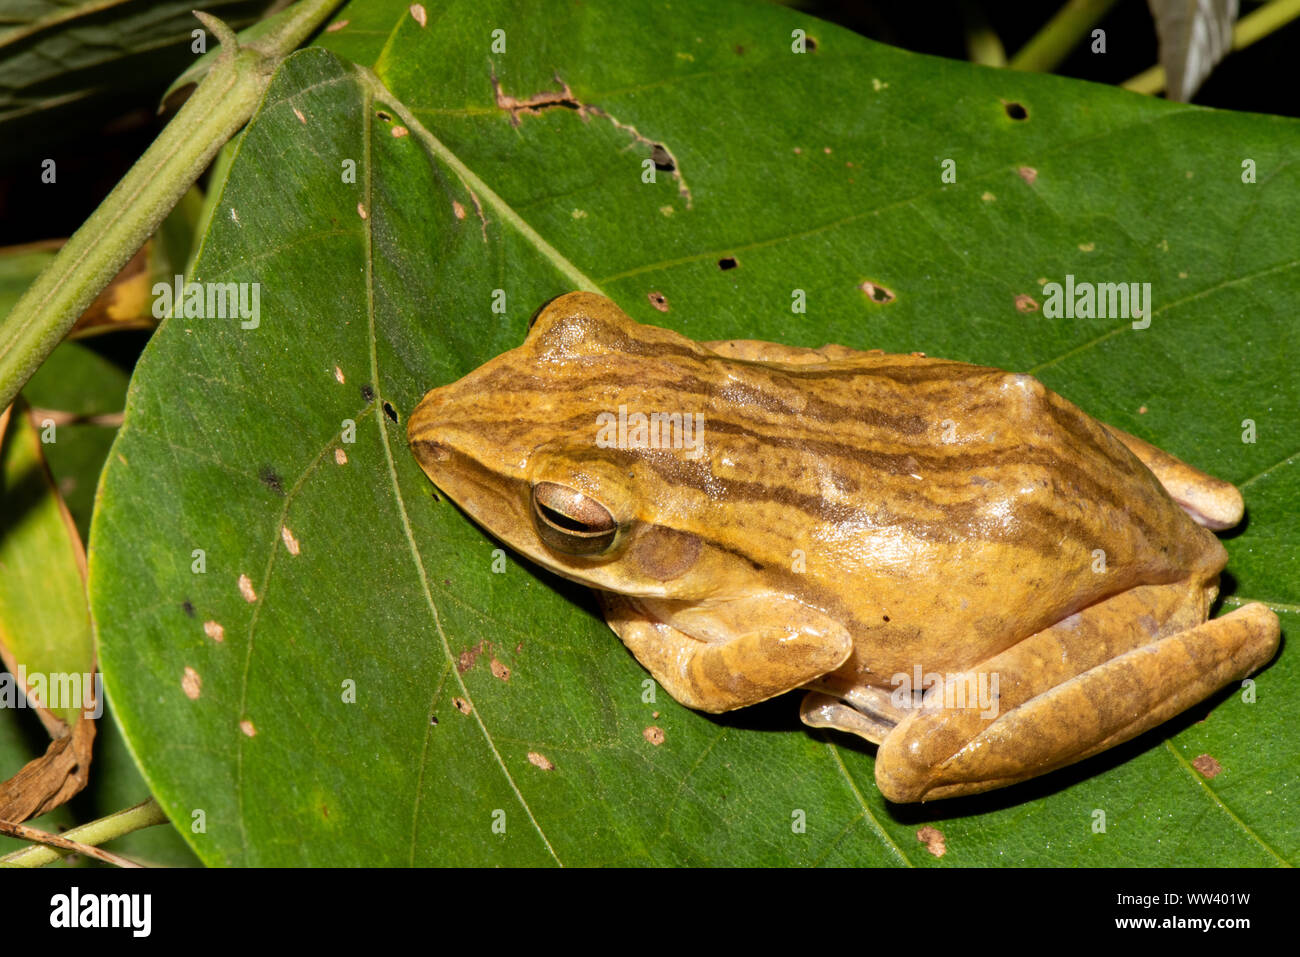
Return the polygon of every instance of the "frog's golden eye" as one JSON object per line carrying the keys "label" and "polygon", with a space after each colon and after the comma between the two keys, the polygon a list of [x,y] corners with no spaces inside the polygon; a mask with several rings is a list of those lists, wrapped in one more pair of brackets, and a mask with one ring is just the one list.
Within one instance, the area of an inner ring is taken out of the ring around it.
{"label": "frog's golden eye", "polygon": [[538,482],[533,486],[532,493],[534,522],[539,536],[546,545],[558,551],[573,555],[593,555],[605,551],[613,543],[619,527],[610,511],[597,501],[570,487],[550,482]]}

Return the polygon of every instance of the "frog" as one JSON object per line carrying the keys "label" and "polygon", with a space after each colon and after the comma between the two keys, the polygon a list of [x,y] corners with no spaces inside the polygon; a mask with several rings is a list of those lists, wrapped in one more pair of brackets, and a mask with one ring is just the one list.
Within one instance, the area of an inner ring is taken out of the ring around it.
{"label": "frog", "polygon": [[1210,619],[1227,553],[1214,532],[1238,525],[1245,509],[1239,490],[1131,434],[1103,424],[1029,375],[934,357],[828,345],[812,348],[755,340],[696,341],[677,331],[637,322],[602,294],[579,291],[558,296],[533,314],[525,340],[457,380],[429,390],[407,418],[407,442],[426,477],[486,532],[545,569],[594,589],[607,624],[664,690],[686,708],[717,715],[800,690],[802,723],[832,737],[845,733],[875,745],[874,780],[885,799],[900,804],[966,796],[1024,782],[1100,753],[1157,726],[1269,663],[1280,642],[1279,618],[1264,603],[1251,603]]}

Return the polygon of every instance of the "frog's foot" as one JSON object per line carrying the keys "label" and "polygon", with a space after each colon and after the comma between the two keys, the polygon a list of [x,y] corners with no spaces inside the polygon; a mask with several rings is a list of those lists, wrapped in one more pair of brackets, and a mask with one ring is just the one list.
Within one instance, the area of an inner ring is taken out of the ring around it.
{"label": "frog's foot", "polygon": [[782,621],[783,626],[739,632],[733,637],[710,640],[697,639],[649,613],[642,604],[617,594],[599,591],[607,623],[667,692],[682,705],[714,714],[754,704],[799,687],[842,665],[852,652],[852,638],[842,626],[810,608],[790,601],[786,614],[771,614],[773,598],[767,601],[767,619]]}
{"label": "frog's foot", "polygon": [[[1089,757],[1141,734],[1264,665],[1277,649],[1280,630],[1277,616],[1263,604],[1249,604],[1223,617],[1188,627],[1185,622],[1187,602],[1203,585],[1185,583],[1160,586],[1145,586],[1117,595],[1021,642],[972,671],[952,677],[925,694],[925,703],[897,726],[879,747],[875,772],[882,794],[898,803],[978,793],[1015,783]],[[993,693],[980,695],[970,708],[952,692],[983,687]]]}
{"label": "frog's foot", "polygon": [[1240,492],[1231,484],[1215,478],[1188,465],[1179,459],[1133,435],[1103,423],[1108,430],[1137,457],[1153,473],[1173,499],[1199,524],[1215,530],[1222,530],[1234,527],[1240,522],[1244,512],[1244,504]]}

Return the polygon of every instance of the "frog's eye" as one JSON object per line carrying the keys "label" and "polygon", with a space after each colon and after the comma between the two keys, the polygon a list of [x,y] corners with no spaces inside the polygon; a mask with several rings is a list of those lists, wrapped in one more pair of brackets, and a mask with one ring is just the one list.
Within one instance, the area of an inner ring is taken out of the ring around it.
{"label": "frog's eye", "polygon": [[564,553],[574,555],[594,555],[605,551],[613,542],[618,530],[618,525],[610,511],[597,501],[572,488],[552,482],[538,482],[533,486],[532,493],[534,522],[540,538],[547,546]]}

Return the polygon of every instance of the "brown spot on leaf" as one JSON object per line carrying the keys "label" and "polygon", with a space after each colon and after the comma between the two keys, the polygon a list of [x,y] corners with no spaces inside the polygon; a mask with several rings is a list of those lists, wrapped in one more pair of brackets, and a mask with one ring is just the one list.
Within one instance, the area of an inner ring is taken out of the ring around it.
{"label": "brown spot on leaf", "polygon": [[1022,313],[1032,313],[1039,311],[1039,303],[1029,295],[1021,294],[1016,296],[1015,303],[1016,309]]}
{"label": "brown spot on leaf", "polygon": [[277,494],[282,496],[285,494],[282,481],[279,475],[269,466],[263,466],[259,471],[259,480],[269,489]]}
{"label": "brown spot on leaf", "polygon": [[357,210],[359,217],[363,220],[368,220],[368,212],[363,203],[357,203]]}
{"label": "brown spot on leaf", "polygon": [[1206,779],[1212,779],[1218,776],[1223,771],[1222,767],[1217,760],[1208,754],[1201,754],[1192,762],[1192,766]]}
{"label": "brown spot on leaf", "polygon": [[1138,414],[1147,414],[1148,408],[1144,405],[1138,409]]}
{"label": "brown spot on leaf", "polygon": [[211,620],[204,623],[204,633],[211,639],[219,643],[224,641],[224,629],[222,625],[215,621]]}
{"label": "brown spot on leaf", "polygon": [[931,826],[926,826],[917,831],[917,839],[926,845],[927,850],[937,858],[945,855],[946,851],[945,835],[939,830]]}
{"label": "brown spot on leaf", "polygon": [[257,730],[252,721],[248,719],[245,719],[241,721],[239,726],[242,733],[251,738],[256,736]]}
{"label": "brown spot on leaf", "polygon": [[241,596],[249,603],[253,603],[257,601],[257,596],[253,588],[251,581],[247,575],[240,574],[238,582],[238,585]]}
{"label": "brown spot on leaf", "polygon": [[466,699],[459,697],[454,697],[452,700],[454,707],[464,715],[469,715],[472,711],[472,706]]}
{"label": "brown spot on leaf", "polygon": [[475,664],[479,656],[483,653],[485,646],[485,641],[480,641],[477,645],[472,648],[462,651],[458,657],[457,668],[459,673],[463,674],[472,668]]}
{"label": "brown spot on leaf", "polygon": [[345,383],[345,377],[340,367],[336,365],[334,369],[334,376],[337,382],[341,384]]}
{"label": "brown spot on leaf", "polygon": [[295,107],[293,110],[294,113],[301,123],[305,125],[307,121],[304,115],[300,110]]}
{"label": "brown spot on leaf", "polygon": [[202,686],[201,676],[190,666],[185,667],[182,679],[182,689],[187,697],[192,700],[196,700],[200,697]]}
{"label": "brown spot on leaf", "polygon": [[453,201],[453,212],[457,220],[464,220],[467,214],[464,206],[458,201]]}
{"label": "brown spot on leaf", "polygon": [[417,3],[410,5],[409,10],[414,20],[418,23],[421,28],[425,27],[427,23],[427,13],[425,8],[422,4]]}
{"label": "brown spot on leaf", "polygon": [[653,725],[644,729],[643,734],[644,738],[650,743],[655,746],[661,745],[665,739],[665,734],[662,728]]}
{"label": "brown spot on leaf", "polygon": [[334,456],[337,465],[345,465],[348,460],[346,453],[342,448],[336,448]]}
{"label": "brown spot on leaf", "polygon": [[300,552],[300,544],[296,538],[286,526],[282,526],[281,531],[281,537],[285,546],[291,555],[297,556]]}
{"label": "brown spot on leaf", "polygon": [[555,769],[555,765],[545,756],[537,752],[530,751],[527,756],[530,763],[544,771],[551,771]]}
{"label": "brown spot on leaf", "polygon": [[659,311],[665,313],[669,311],[669,305],[667,300],[663,293],[658,291],[653,291],[647,294],[649,302]]}
{"label": "brown spot on leaf", "polygon": [[1017,169],[1018,175],[1028,184],[1032,186],[1035,182],[1038,174],[1035,168],[1027,166],[1022,166]]}
{"label": "brown spot on leaf", "polygon": [[349,24],[350,20],[340,20],[330,24],[325,28],[325,32],[337,32],[343,29]]}
{"label": "brown spot on leaf", "polygon": [[490,670],[493,676],[503,681],[509,681],[510,675],[510,669],[493,656],[490,663]]}
{"label": "brown spot on leaf", "polygon": [[182,604],[182,609],[187,616],[191,618],[195,617],[195,608],[192,602],[187,599]]}
{"label": "brown spot on leaf", "polygon": [[391,130],[391,135],[395,138],[402,138],[409,135],[409,131],[406,127],[399,125],[395,125]]}
{"label": "brown spot on leaf", "polygon": [[893,291],[884,286],[869,280],[865,280],[859,286],[860,290],[866,294],[869,299],[878,304],[887,304],[894,301],[897,298]]}

